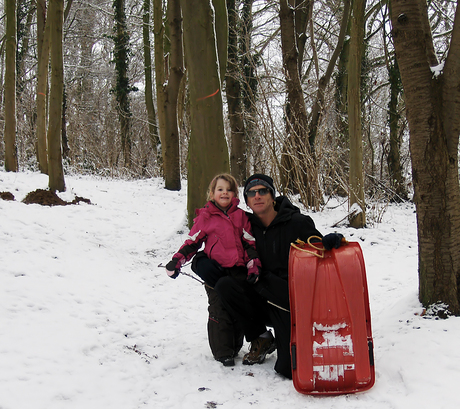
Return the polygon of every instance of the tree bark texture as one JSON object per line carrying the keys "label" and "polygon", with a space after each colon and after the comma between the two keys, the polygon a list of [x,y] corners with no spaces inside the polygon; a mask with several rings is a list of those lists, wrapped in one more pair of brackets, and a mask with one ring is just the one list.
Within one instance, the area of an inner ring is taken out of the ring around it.
{"label": "tree bark texture", "polygon": [[[78,105],[78,132],[82,138],[74,138],[72,142],[72,148],[74,152],[79,152],[80,160],[84,163],[90,162],[92,153],[84,149],[85,141],[92,141],[99,145],[100,143],[100,138],[96,123],[94,119],[98,114],[97,110],[93,104],[97,92],[92,74],[94,65],[94,53],[93,49],[95,42],[94,35],[98,22],[97,16],[92,13],[91,5],[84,5],[85,18],[81,25],[81,34],[79,35],[78,42],[80,50],[78,73],[77,99],[73,101]],[[113,146],[105,145],[104,149],[111,153],[107,155],[108,162],[108,166],[112,166],[115,161],[112,159],[117,155]]]}
{"label": "tree bark texture", "polygon": [[[19,30],[17,30],[17,44],[21,44],[16,56],[17,60],[16,62],[17,70],[17,95],[19,101],[24,88],[24,83],[26,79],[26,55],[30,52],[29,47],[31,36],[31,25],[32,27],[36,8],[35,2],[31,2],[23,0],[17,5],[18,11],[21,6],[22,15],[17,15],[17,22]],[[25,25],[23,22],[25,18]]]}
{"label": "tree bark texture", "polygon": [[183,50],[182,43],[182,22],[180,4],[180,0],[169,0],[168,7],[168,19],[170,38],[170,57],[169,61],[170,65],[167,81],[162,85],[165,121],[165,139],[163,147],[163,155],[165,186],[167,190],[180,190],[181,184],[179,141],[178,110],[178,98],[182,79],[184,75]]}
{"label": "tree bark texture", "polygon": [[226,81],[226,93],[228,108],[228,113],[231,136],[230,135],[231,143],[230,161],[231,173],[235,177],[239,184],[243,183],[247,176],[246,141],[245,129],[241,96],[241,76],[238,58],[238,41],[241,31],[239,21],[239,15],[235,0],[227,0],[229,28],[228,55]]}
{"label": "tree bark texture", "polygon": [[287,0],[280,0],[280,16],[281,34],[283,61],[283,65],[285,72],[289,107],[290,111],[288,128],[290,133],[297,135],[301,139],[307,140],[301,137],[306,135],[306,131],[308,126],[306,108],[302,90],[298,68],[298,63],[299,55],[296,40],[296,34],[294,21],[294,9],[291,8]]}
{"label": "tree bark texture", "polygon": [[16,147],[16,49],[17,45],[16,22],[16,0],[6,0],[5,4],[6,14],[6,43],[5,74],[4,106],[5,116],[4,134],[5,152],[5,171],[18,172],[18,165]]}
{"label": "tree bark texture", "polygon": [[219,67],[220,81],[222,85],[225,78],[227,68],[228,50],[228,40],[229,36],[227,7],[226,0],[212,0],[212,4],[214,8],[215,22],[215,26],[217,49],[218,56],[219,62]]}
{"label": "tree bark texture", "polygon": [[150,6],[151,0],[144,0],[143,7],[143,32],[144,54],[145,91],[145,100],[147,112],[149,134],[152,147],[155,155],[158,156],[158,150],[160,145],[160,141],[156,119],[156,115],[153,97],[152,63],[151,52],[150,29]]}
{"label": "tree bark texture", "polygon": [[48,164],[47,131],[47,106],[48,84],[49,51],[50,49],[50,27],[46,17],[47,13],[46,4],[46,0],[37,0],[37,47],[38,51],[37,70],[37,115],[36,126],[37,154],[40,172],[48,175]]}
{"label": "tree bark texture", "polygon": [[318,88],[315,101],[313,105],[309,127],[309,143],[313,150],[314,149],[318,127],[319,127],[324,104],[324,98],[326,89],[329,83],[339,58],[343,49],[347,32],[351,5],[351,0],[344,0],[344,7],[341,25],[336,47],[329,61],[325,74],[319,79]]}
{"label": "tree bark texture", "polygon": [[184,23],[184,41],[189,83],[191,123],[191,132],[189,145],[188,188],[188,201],[187,205],[189,222],[191,225],[196,209],[203,206],[206,201],[207,188],[211,179],[217,174],[223,172],[229,172],[229,161],[228,150],[224,132],[223,109],[217,45],[214,23],[217,20],[214,15],[214,10],[209,2],[193,2],[181,0]]}
{"label": "tree bark texture", "polygon": [[115,44],[114,57],[117,77],[116,82],[116,87],[115,91],[118,105],[118,114],[120,125],[121,142],[124,164],[127,168],[131,168],[131,112],[129,95],[133,88],[129,84],[128,72],[129,36],[126,22],[125,7],[125,0],[114,0],[115,22]]}
{"label": "tree bark texture", "polygon": [[301,79],[302,75],[303,59],[305,50],[305,46],[307,39],[307,27],[311,20],[311,14],[314,0],[289,0],[290,5],[295,9],[294,19],[295,27],[296,41],[298,52],[298,64],[299,76]]}
{"label": "tree bark texture", "polygon": [[65,186],[63,169],[61,144],[63,87],[63,20],[64,0],[50,0],[47,19],[50,21],[50,44],[51,80],[50,93],[49,116],[50,116],[47,136],[48,146],[48,163],[49,187],[52,192],[57,191],[61,192],[65,191]]}
{"label": "tree bark texture", "polygon": [[[157,102],[157,109],[159,133],[162,154],[163,156],[166,143],[165,128],[165,95],[163,91],[163,87],[166,79],[165,71],[166,72],[164,53],[164,44],[165,28],[163,22],[163,0],[153,0],[154,42],[155,79]],[[166,172],[165,169],[168,165],[163,162],[163,176]]]}
{"label": "tree bark texture", "polygon": [[407,115],[410,132],[410,149],[412,164],[412,174],[414,189],[414,200],[417,211],[417,224],[419,255],[419,299],[426,306],[440,302],[445,303],[453,314],[460,315],[459,291],[460,267],[460,250],[458,244],[460,233],[460,195],[458,169],[458,146],[460,118],[460,13],[457,5],[455,21],[450,47],[442,74],[436,77],[430,68],[437,64],[433,50],[432,37],[428,22],[426,4],[424,0],[392,0],[391,7],[392,33],[405,96]]}
{"label": "tree bark texture", "polygon": [[363,53],[364,29],[365,0],[354,0],[352,8],[350,35],[351,33],[350,46],[350,51],[348,69],[348,109],[350,152],[349,191],[349,204],[350,208],[355,204],[359,205],[361,211],[349,217],[351,227],[360,228],[364,227],[366,222],[365,211],[363,162],[363,137],[361,115],[362,117],[361,102],[361,66]]}
{"label": "tree bark texture", "polygon": [[408,195],[403,174],[403,168],[401,162],[401,157],[400,152],[402,135],[400,131],[400,122],[401,116],[399,112],[399,102],[402,91],[402,87],[399,69],[396,61],[392,61],[388,67],[390,87],[390,99],[388,107],[389,113],[389,128],[390,136],[388,156],[388,171],[390,178],[390,185],[395,193],[393,200],[397,202],[408,199]]}
{"label": "tree bark texture", "polygon": [[279,14],[280,20],[283,67],[285,72],[287,92],[287,110],[286,114],[287,128],[287,134],[282,153],[280,170],[282,189],[290,190],[295,193],[300,193],[304,204],[317,208],[320,198],[316,166],[308,140],[308,119],[299,72],[299,54],[296,42],[295,9],[290,6],[288,0],[280,0],[280,10]]}
{"label": "tree bark texture", "polygon": [[247,164],[246,165],[247,172],[252,173],[248,170],[250,158],[252,157],[253,172],[261,171],[261,164],[266,162],[262,155],[262,151],[259,147],[261,142],[261,135],[256,129],[257,106],[258,92],[258,79],[255,73],[259,58],[251,46],[254,27],[253,26],[253,4],[254,0],[242,0],[240,6],[241,25],[240,29],[239,48],[239,57],[240,71],[242,76],[241,80],[242,94],[242,105],[244,108],[244,114],[243,119],[244,123],[246,144],[245,151]]}

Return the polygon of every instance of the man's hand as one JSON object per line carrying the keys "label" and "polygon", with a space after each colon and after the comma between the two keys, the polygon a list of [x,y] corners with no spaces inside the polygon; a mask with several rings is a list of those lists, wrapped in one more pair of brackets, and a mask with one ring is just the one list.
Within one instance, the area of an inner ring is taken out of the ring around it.
{"label": "man's hand", "polygon": [[330,250],[334,248],[337,249],[339,248],[342,242],[342,239],[344,239],[343,235],[339,233],[329,233],[322,238],[322,242],[326,250]]}

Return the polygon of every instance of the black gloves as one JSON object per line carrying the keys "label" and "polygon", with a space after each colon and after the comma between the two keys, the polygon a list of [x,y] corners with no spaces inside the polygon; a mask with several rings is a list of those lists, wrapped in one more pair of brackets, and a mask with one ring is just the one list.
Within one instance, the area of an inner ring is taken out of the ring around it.
{"label": "black gloves", "polygon": [[334,248],[337,249],[340,247],[342,240],[344,237],[342,234],[338,233],[329,233],[322,238],[322,242],[324,247],[326,250],[330,250]]}
{"label": "black gloves", "polygon": [[166,267],[166,271],[169,277],[173,278],[174,280],[180,274],[181,262],[181,261],[176,258],[174,258],[169,262],[167,263]]}

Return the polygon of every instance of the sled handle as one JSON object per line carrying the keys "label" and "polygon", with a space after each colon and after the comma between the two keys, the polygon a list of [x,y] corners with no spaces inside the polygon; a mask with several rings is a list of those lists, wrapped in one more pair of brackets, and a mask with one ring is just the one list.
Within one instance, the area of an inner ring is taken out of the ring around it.
{"label": "sled handle", "polygon": [[296,244],[302,245],[306,245],[304,244],[306,243],[299,239],[297,239],[295,243],[291,243],[291,246],[299,250],[300,251],[308,253],[315,256],[319,258],[324,258],[325,256],[324,255],[326,250],[322,247],[318,247],[314,245],[311,241],[313,239],[317,239],[321,240],[321,237],[317,236],[310,236],[307,241],[307,244],[314,249],[319,251],[319,253],[314,252],[300,247]]}

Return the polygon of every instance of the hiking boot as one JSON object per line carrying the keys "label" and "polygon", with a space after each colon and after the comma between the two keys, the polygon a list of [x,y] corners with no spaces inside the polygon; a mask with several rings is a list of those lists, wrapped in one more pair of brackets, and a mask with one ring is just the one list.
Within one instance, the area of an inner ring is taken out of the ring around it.
{"label": "hiking boot", "polygon": [[272,335],[268,338],[259,337],[253,341],[251,343],[250,351],[244,355],[243,360],[243,364],[246,365],[260,364],[264,362],[266,355],[267,355],[275,351],[276,347],[276,343],[274,337]]}
{"label": "hiking boot", "polygon": [[215,359],[223,364],[223,366],[228,367],[235,366],[235,361],[233,356],[227,356]]}

